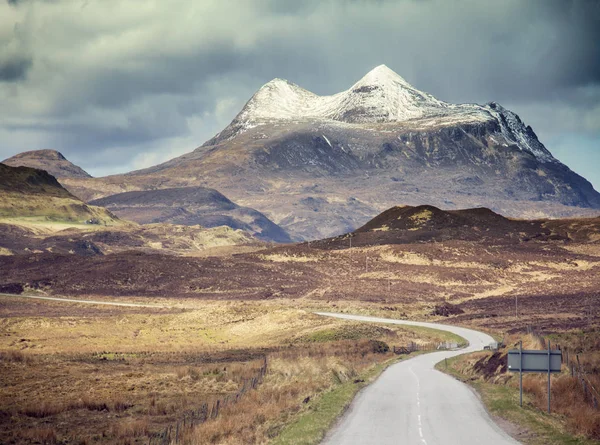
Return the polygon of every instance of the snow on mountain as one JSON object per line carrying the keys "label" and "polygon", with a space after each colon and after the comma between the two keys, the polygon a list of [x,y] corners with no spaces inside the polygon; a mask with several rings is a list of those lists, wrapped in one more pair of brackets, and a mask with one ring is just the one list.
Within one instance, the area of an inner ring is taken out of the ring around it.
{"label": "snow on mountain", "polygon": [[259,89],[235,118],[231,125],[206,145],[210,145],[223,139],[230,139],[243,132],[260,125],[281,122],[319,121],[323,123],[340,124],[366,124],[410,122],[417,129],[428,129],[462,123],[496,121],[507,144],[515,144],[521,149],[529,152],[542,162],[552,162],[556,161],[545,147],[540,143],[532,129],[524,124],[517,115],[495,103],[490,103],[484,106],[475,104],[451,104],[437,99],[431,95],[415,88],[399,75],[384,65],[380,65],[369,72],[349,89],[331,96],[319,96],[289,81],[277,78],[269,82]]}
{"label": "snow on mountain", "polygon": [[552,162],[557,160],[552,155],[538,139],[531,126],[526,126],[516,114],[493,102],[486,104],[485,108],[490,114],[496,118],[500,125],[502,133],[507,140],[512,142],[519,146],[522,150],[528,151],[541,161],[546,162]]}
{"label": "snow on mountain", "polygon": [[412,87],[407,81],[384,65],[380,65],[371,71],[348,90],[331,96],[319,96],[284,79],[274,79],[263,86],[249,101],[235,120],[256,123],[281,120],[329,119],[342,122],[357,123],[398,122],[434,114],[442,109],[447,109],[452,106]]}

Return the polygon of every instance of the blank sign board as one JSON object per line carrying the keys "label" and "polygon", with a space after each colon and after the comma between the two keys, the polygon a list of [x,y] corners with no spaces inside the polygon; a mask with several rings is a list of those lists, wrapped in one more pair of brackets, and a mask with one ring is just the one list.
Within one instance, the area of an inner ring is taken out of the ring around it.
{"label": "blank sign board", "polygon": [[[562,353],[560,350],[542,351],[544,350],[522,350],[522,372],[541,372],[545,373],[549,372],[561,372]],[[519,350],[510,350],[508,354],[508,371],[519,372],[520,370],[521,359]],[[549,352],[550,354],[550,370],[548,369],[549,361]]]}

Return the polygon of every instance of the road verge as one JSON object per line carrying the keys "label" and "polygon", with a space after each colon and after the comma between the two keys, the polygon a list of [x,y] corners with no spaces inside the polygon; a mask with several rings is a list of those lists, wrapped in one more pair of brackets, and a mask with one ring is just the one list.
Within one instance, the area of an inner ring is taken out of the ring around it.
{"label": "road verge", "polygon": [[528,394],[524,392],[523,407],[519,407],[519,390],[509,385],[486,382],[472,375],[464,373],[458,363],[473,354],[464,354],[437,362],[435,369],[445,373],[470,386],[477,394],[490,415],[507,433],[520,442],[526,445],[592,445],[598,442],[574,436],[565,431],[564,426],[558,416],[546,413],[540,410],[532,403]]}

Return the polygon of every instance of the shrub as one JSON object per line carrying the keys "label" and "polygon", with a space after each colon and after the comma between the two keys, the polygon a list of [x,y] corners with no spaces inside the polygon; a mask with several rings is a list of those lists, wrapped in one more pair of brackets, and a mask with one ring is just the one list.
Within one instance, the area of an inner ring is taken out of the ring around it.
{"label": "shrub", "polygon": [[389,352],[390,349],[388,344],[382,341],[378,340],[370,340],[369,343],[370,348],[372,353],[383,354]]}

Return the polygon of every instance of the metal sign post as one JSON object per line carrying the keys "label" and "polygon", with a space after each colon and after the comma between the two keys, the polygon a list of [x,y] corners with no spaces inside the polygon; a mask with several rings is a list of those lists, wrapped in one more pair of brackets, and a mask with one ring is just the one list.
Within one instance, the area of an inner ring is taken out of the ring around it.
{"label": "metal sign post", "polygon": [[548,374],[548,412],[550,412],[551,406],[551,373],[561,373],[562,351],[558,350],[552,350],[548,341],[548,351],[538,350],[523,350],[521,340],[518,350],[510,350],[508,353],[508,370],[512,372],[519,372],[520,406],[522,406],[523,395],[522,376],[523,372],[542,372]]}
{"label": "metal sign post", "polygon": [[523,364],[522,357],[522,339],[519,343],[519,378],[520,398],[520,407],[524,406],[523,405],[523,381],[522,362]]}
{"label": "metal sign post", "polygon": [[[549,414],[551,411],[551,344],[549,338],[548,341],[548,392],[548,405],[547,410]],[[561,353],[561,364],[562,362],[562,351]]]}

